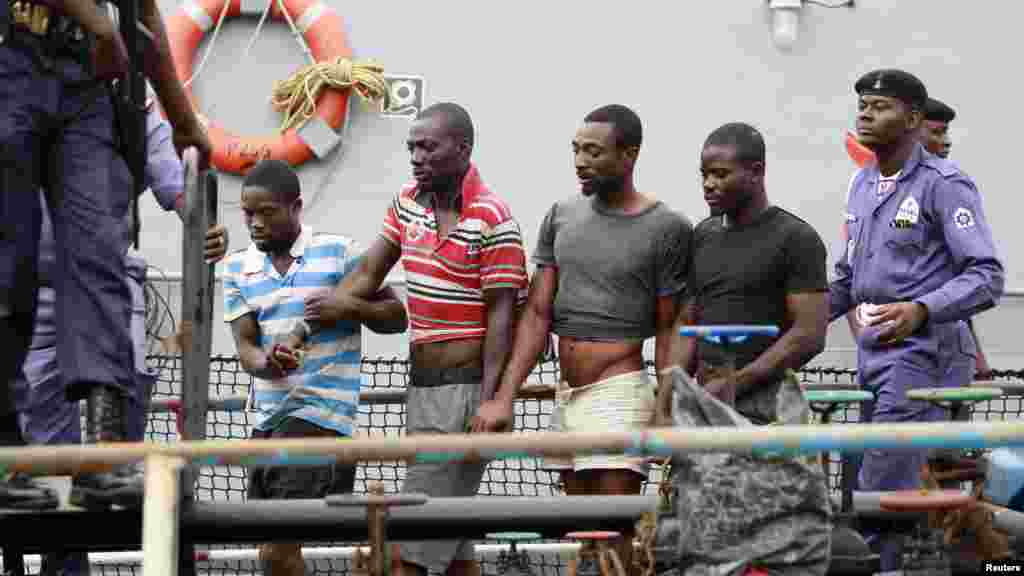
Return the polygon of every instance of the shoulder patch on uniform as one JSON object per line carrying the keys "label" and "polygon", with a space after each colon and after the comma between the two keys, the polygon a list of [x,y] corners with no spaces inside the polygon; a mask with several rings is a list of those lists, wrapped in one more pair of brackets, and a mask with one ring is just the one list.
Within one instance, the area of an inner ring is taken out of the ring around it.
{"label": "shoulder patch on uniform", "polygon": [[975,224],[975,218],[971,210],[965,207],[960,207],[954,212],[953,221],[957,228],[962,229],[973,227]]}

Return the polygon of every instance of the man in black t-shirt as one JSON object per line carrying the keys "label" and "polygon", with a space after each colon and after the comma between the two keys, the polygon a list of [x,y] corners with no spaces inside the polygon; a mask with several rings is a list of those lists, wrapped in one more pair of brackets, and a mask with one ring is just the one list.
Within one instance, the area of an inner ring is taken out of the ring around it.
{"label": "man in black t-shirt", "polygon": [[[712,215],[700,223],[694,230],[694,249],[687,290],[687,303],[680,318],[683,324],[718,325],[726,324],[775,325],[780,329],[779,337],[754,337],[726,349],[707,342],[687,339],[683,348],[683,365],[710,392],[758,425],[774,422],[776,396],[785,370],[799,368],[823,350],[828,319],[826,246],[811,226],[791,213],[769,204],[764,186],[765,146],[761,134],[748,124],[734,123],[717,128],[706,140],[700,160],[704,196]],[[735,359],[735,372],[729,368],[728,354]]]}
{"label": "man in black t-shirt", "polygon": [[[823,349],[828,318],[826,249],[818,235],[806,222],[768,202],[764,186],[765,146],[761,134],[749,125],[736,123],[719,127],[706,139],[701,156],[703,192],[712,214],[695,228],[681,323],[693,325],[776,325],[781,330],[778,337],[752,338],[726,349],[702,340],[686,339],[680,362],[706,391],[736,410],[713,410],[706,396],[694,397],[689,391],[697,392],[678,372],[671,388],[658,388],[658,421],[682,425],[737,425],[741,415],[754,424],[794,424],[804,421],[807,406],[799,406],[800,388],[786,372],[803,365]],[[675,511],[690,527],[679,543],[681,562],[696,573],[731,573],[757,567],[782,575],[824,575],[828,570],[831,530],[826,480],[820,466],[802,457],[765,459],[735,455],[708,454],[676,457],[684,474],[675,475]]]}

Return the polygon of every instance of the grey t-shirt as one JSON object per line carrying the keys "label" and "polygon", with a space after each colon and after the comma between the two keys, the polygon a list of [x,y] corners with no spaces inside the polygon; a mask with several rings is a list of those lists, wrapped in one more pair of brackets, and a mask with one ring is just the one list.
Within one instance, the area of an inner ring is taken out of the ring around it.
{"label": "grey t-shirt", "polygon": [[559,278],[554,307],[552,331],[559,335],[583,340],[614,341],[649,338],[655,335],[656,298],[677,295],[683,291],[692,252],[692,225],[688,219],[659,202],[640,213],[627,214],[605,207],[597,197],[581,197],[555,202],[543,220],[532,261],[538,266],[557,266]]}

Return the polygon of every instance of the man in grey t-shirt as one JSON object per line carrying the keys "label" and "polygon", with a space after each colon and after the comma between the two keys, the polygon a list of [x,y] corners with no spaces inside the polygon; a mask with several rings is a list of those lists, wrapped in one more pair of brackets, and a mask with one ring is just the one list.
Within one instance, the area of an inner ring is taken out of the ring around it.
{"label": "man in grey t-shirt", "polygon": [[[623,431],[644,428],[653,420],[655,386],[643,365],[643,341],[653,336],[656,340],[655,362],[660,372],[672,364],[676,339],[673,328],[691,254],[691,222],[657,200],[634,189],[633,172],[642,139],[641,122],[634,112],[623,106],[612,105],[595,110],[586,117],[572,144],[583,195],[554,203],[544,220],[533,260],[537,267],[532,279],[528,302],[518,326],[513,351],[494,399],[482,405],[474,422],[474,430],[499,430],[508,427],[512,416],[512,399],[533,368],[544,347],[549,330],[558,335],[561,378],[556,406],[562,431]],[[568,494],[639,494],[647,474],[647,461],[638,458],[583,455],[548,467],[562,469],[562,480]],[[632,534],[625,534],[617,550],[625,566],[630,567]]]}

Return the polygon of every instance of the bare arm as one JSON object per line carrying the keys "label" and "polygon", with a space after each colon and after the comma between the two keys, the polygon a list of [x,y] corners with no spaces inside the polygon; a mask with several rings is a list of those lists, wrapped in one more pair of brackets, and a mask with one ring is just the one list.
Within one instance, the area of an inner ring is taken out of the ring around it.
{"label": "bare arm", "polygon": [[378,237],[363,257],[355,271],[345,277],[334,292],[335,297],[341,298],[352,297],[363,299],[368,299],[379,291],[387,275],[398,261],[401,255],[400,248],[381,237]]}
{"label": "bare arm", "polygon": [[676,327],[680,307],[678,296],[657,297],[656,305],[655,368],[659,376],[665,369],[677,364],[680,357],[680,341]]}
{"label": "bare arm", "polygon": [[234,320],[230,324],[242,368],[252,376],[263,379],[271,379],[283,377],[283,371],[280,366],[275,364],[259,344],[261,333],[255,314],[250,312]]}
{"label": "bare arm", "polygon": [[772,378],[786,369],[795,369],[805,364],[824,349],[829,313],[828,293],[824,292],[789,293],[785,299],[787,319],[790,326],[775,343],[735,375],[736,397],[743,395],[748,389]]}
{"label": "bare arm", "polygon": [[[693,325],[697,321],[695,306],[691,298],[678,305],[678,317],[672,327],[672,331],[679,339],[673,351],[675,361],[671,364],[677,365],[687,372],[691,377],[695,375],[697,367],[697,357],[696,340],[692,337],[685,337],[679,336],[680,327]],[[672,426],[671,403],[673,395],[673,383],[671,379],[663,377],[659,372],[657,398],[655,425],[662,426]]]}
{"label": "bare arm", "polygon": [[100,37],[108,37],[116,33],[116,28],[105,10],[93,0],[63,0],[62,5],[63,11],[75,19],[86,31]]}
{"label": "bare arm", "polygon": [[670,416],[671,412],[670,404],[673,392],[672,379],[667,370],[674,366],[682,366],[680,362],[682,355],[682,343],[679,335],[678,324],[680,304],[678,295],[658,297],[656,305],[655,364],[657,376],[657,404],[655,412],[655,423],[668,424],[670,420],[662,420],[658,417]]}
{"label": "bare arm", "polygon": [[516,300],[519,290],[511,288],[494,288],[484,291],[484,297],[486,308],[486,330],[483,348],[483,380],[481,384],[483,401],[490,400],[497,391],[499,380],[508,360],[512,348],[515,326]]}
{"label": "bare arm", "polygon": [[403,332],[407,329],[408,321],[405,307],[395,291],[389,286],[384,286],[372,299],[367,301],[361,310],[362,320],[366,327],[379,334],[394,334]]}
{"label": "bare arm", "polygon": [[150,63],[153,67],[150,74],[154,88],[171,125],[177,128],[192,123],[198,123],[198,119],[182,85],[177,76],[167,37],[163,18],[156,0],[143,0],[141,8],[143,23],[152,35],[156,62]]}
{"label": "bare arm", "polygon": [[983,351],[981,343],[976,333],[974,323],[972,319],[968,319],[967,323],[971,334],[975,342],[977,358],[976,363],[976,368],[975,379],[986,379],[992,377],[992,369],[988,362],[987,358]]}
{"label": "bare arm", "polygon": [[[681,343],[678,349],[679,358],[678,363],[686,373],[692,377],[696,375],[698,366],[697,341],[694,337],[681,337]],[[675,328],[677,334],[681,327],[695,325],[698,320],[696,306],[691,298],[680,306],[679,315]]]}
{"label": "bare arm", "polygon": [[397,246],[379,236],[352,272],[346,275],[336,288],[320,302],[318,298],[306,299],[307,321],[314,321],[325,327],[330,327],[344,320],[359,322],[366,325],[373,331],[386,334],[405,331],[407,320],[404,308],[394,292],[381,291],[382,284],[388,273],[399,260],[401,253]]}
{"label": "bare arm", "polygon": [[495,399],[511,402],[535,366],[540,355],[544,350],[550,328],[553,308],[558,282],[558,268],[542,265],[536,269],[530,285],[527,303],[516,328],[512,354],[501,378],[499,387],[495,395]]}

